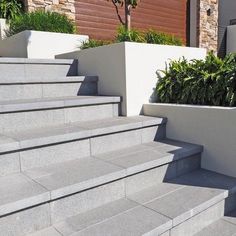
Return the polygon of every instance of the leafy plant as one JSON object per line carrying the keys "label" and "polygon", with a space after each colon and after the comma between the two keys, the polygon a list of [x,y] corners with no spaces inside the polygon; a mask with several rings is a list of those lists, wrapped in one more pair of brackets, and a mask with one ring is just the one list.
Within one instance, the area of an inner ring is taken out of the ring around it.
{"label": "leafy plant", "polygon": [[137,30],[133,29],[128,31],[125,27],[122,26],[118,28],[118,32],[116,38],[116,42],[145,42],[145,40],[142,34],[143,33],[141,33]]}
{"label": "leafy plant", "polygon": [[158,32],[153,30],[149,30],[149,31],[145,33],[145,40],[147,43],[154,44],[171,45],[175,45],[179,46],[183,45],[182,40],[179,38],[173,35],[167,34],[162,32]]}
{"label": "leafy plant", "polygon": [[110,41],[106,41],[91,39],[87,40],[89,41],[84,42],[80,48],[83,49],[93,48],[101,46],[107,45],[111,43]]}
{"label": "leafy plant", "polygon": [[193,60],[189,62],[184,58],[177,61],[171,61],[169,67],[164,70],[157,73],[159,80],[157,86],[157,93],[159,102],[167,103],[190,104],[206,105],[225,106],[236,106],[236,54],[230,54],[224,59],[217,58],[213,53],[209,53],[205,60]]}
{"label": "leafy plant", "polygon": [[9,30],[7,31],[7,35],[10,36],[25,30],[47,31],[51,32],[68,33],[74,33],[75,31],[75,26],[73,22],[64,15],[58,14],[60,13],[52,12],[36,11],[34,12],[33,12],[22,14],[16,17],[11,20]]}
{"label": "leafy plant", "polygon": [[18,0],[0,0],[0,18],[4,18],[8,20],[13,19],[22,13],[23,7],[22,1]]}

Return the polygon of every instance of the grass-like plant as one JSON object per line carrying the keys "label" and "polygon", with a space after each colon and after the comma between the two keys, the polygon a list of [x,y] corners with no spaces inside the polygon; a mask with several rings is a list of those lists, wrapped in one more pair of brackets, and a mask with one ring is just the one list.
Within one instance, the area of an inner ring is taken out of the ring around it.
{"label": "grass-like plant", "polygon": [[146,42],[152,44],[172,45],[181,46],[183,45],[183,43],[181,39],[177,37],[176,36],[161,32],[158,32],[154,30],[150,30],[146,32],[144,37]]}
{"label": "grass-like plant", "polygon": [[107,45],[111,43],[110,41],[97,40],[93,39],[89,39],[89,40],[84,42],[80,48],[83,49],[93,48],[101,46]]}
{"label": "grass-like plant", "polygon": [[145,42],[145,40],[142,33],[139,31],[135,29],[127,30],[126,29],[124,26],[120,26],[118,29],[118,30],[116,38],[116,42]]}
{"label": "grass-like plant", "polygon": [[236,106],[236,54],[231,54],[222,59],[219,58],[212,53],[209,53],[205,60],[193,60],[189,62],[184,58],[177,61],[171,61],[168,68],[163,71],[157,73],[159,79],[156,90],[159,102],[166,103],[189,104],[205,105],[224,106]]}
{"label": "grass-like plant", "polygon": [[23,10],[23,6],[22,1],[18,0],[0,0],[0,18],[3,18],[9,20],[13,19],[21,14]]}
{"label": "grass-like plant", "polygon": [[67,18],[67,16],[54,12],[34,11],[36,12],[33,12],[22,14],[14,18],[10,21],[10,26],[6,36],[10,36],[18,33],[25,30],[47,31],[49,32],[70,33],[70,34],[75,33],[75,27],[74,22]]}

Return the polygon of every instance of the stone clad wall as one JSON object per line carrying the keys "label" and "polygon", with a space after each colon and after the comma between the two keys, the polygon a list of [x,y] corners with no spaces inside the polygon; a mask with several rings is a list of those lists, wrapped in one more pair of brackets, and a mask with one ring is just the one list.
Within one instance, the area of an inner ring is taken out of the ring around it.
{"label": "stone clad wall", "polygon": [[29,11],[40,10],[44,10],[53,11],[65,14],[71,19],[75,21],[75,3],[74,5],[75,0],[26,0],[25,2],[26,10]]}
{"label": "stone clad wall", "polygon": [[[201,47],[205,48],[209,51],[212,51],[217,52],[218,40],[218,0],[200,0],[199,5],[199,47]],[[211,11],[210,12],[207,10],[211,9]]]}

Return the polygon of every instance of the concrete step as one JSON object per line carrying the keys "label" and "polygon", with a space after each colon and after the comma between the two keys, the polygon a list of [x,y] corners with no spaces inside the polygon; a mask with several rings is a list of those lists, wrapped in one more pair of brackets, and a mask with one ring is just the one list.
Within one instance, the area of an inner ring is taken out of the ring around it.
{"label": "concrete step", "polygon": [[236,234],[236,211],[234,211],[230,213],[223,217],[219,220],[211,224],[207,227],[206,227],[198,233],[193,236],[235,236]]}
{"label": "concrete step", "polygon": [[[64,219],[61,218],[50,227],[45,228],[31,236],[47,235],[67,235],[80,236],[84,235],[89,236],[106,236],[157,235],[168,236],[166,235],[177,236],[191,236],[213,221],[218,219],[223,215],[225,200],[235,192],[236,183],[236,179],[204,170],[200,169],[193,172],[171,180],[156,184],[141,191],[131,194],[127,194],[126,197],[111,201],[96,207],[85,209],[81,204],[79,208],[75,207],[78,213]],[[209,234],[213,236],[218,234]],[[62,211],[58,212],[62,215]],[[208,234],[201,234],[207,236]]]}
{"label": "concrete step", "polygon": [[69,76],[65,77],[32,77],[23,79],[18,77],[12,78],[14,77],[8,77],[3,80],[0,79],[0,101],[16,100],[29,99],[35,99],[55,97],[75,96],[80,95],[97,95],[97,87],[98,77],[94,76]]}
{"label": "concrete step", "polygon": [[0,101],[0,133],[4,133],[14,131],[18,131],[52,126],[77,122],[117,117],[119,113],[119,109],[120,97],[96,96],[73,96],[69,97],[46,98],[40,99],[32,99],[8,101]]}
{"label": "concrete step", "polygon": [[35,59],[15,58],[0,58],[0,69],[1,73],[0,78],[0,82],[4,82],[5,80],[9,81],[9,78],[16,77],[20,80],[25,81],[26,78],[36,77],[40,75],[42,77],[46,77],[51,76],[49,77],[66,76],[74,76],[78,75],[78,61],[73,59],[74,60],[68,59],[54,59],[56,60],[50,59]]}
{"label": "concrete step", "polygon": [[[106,160],[96,157],[88,157],[66,162],[28,170],[21,173],[5,176],[0,178],[0,226],[1,232],[5,233],[10,228],[14,233],[11,235],[22,235],[49,226],[51,222],[56,223],[68,217],[73,216],[79,213],[88,211],[105,204],[125,197],[125,195],[131,195],[156,184],[178,176],[199,168],[200,164],[200,155],[201,147],[190,144],[183,143],[170,140],[165,140],[161,142],[150,143],[106,154]],[[112,160],[114,155],[116,160],[127,160],[127,165],[116,164],[117,161]],[[26,225],[31,221],[30,226]],[[148,180],[148,184],[144,183]],[[145,149],[147,152],[145,156]]]}
{"label": "concrete step", "polygon": [[140,116],[136,117],[121,117],[104,119],[86,122],[78,122],[65,125],[60,125],[46,128],[34,129],[26,131],[14,132],[7,133],[0,138],[0,176],[35,167],[38,167],[60,162],[71,160],[88,156],[92,156],[129,147],[146,143],[165,138],[165,129],[166,119],[153,117]]}

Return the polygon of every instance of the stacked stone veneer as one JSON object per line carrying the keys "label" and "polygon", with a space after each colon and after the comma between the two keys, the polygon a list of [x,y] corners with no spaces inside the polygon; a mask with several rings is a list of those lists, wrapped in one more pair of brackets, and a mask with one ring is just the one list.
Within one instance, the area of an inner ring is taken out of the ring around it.
{"label": "stacked stone veneer", "polygon": [[209,51],[213,51],[215,52],[217,51],[218,41],[218,0],[200,0],[199,3],[199,33],[199,47],[201,47],[205,48]]}
{"label": "stacked stone veneer", "polygon": [[75,20],[75,0],[25,0],[25,4],[26,8],[27,11],[42,10],[53,11],[61,13],[66,14],[70,19]]}

